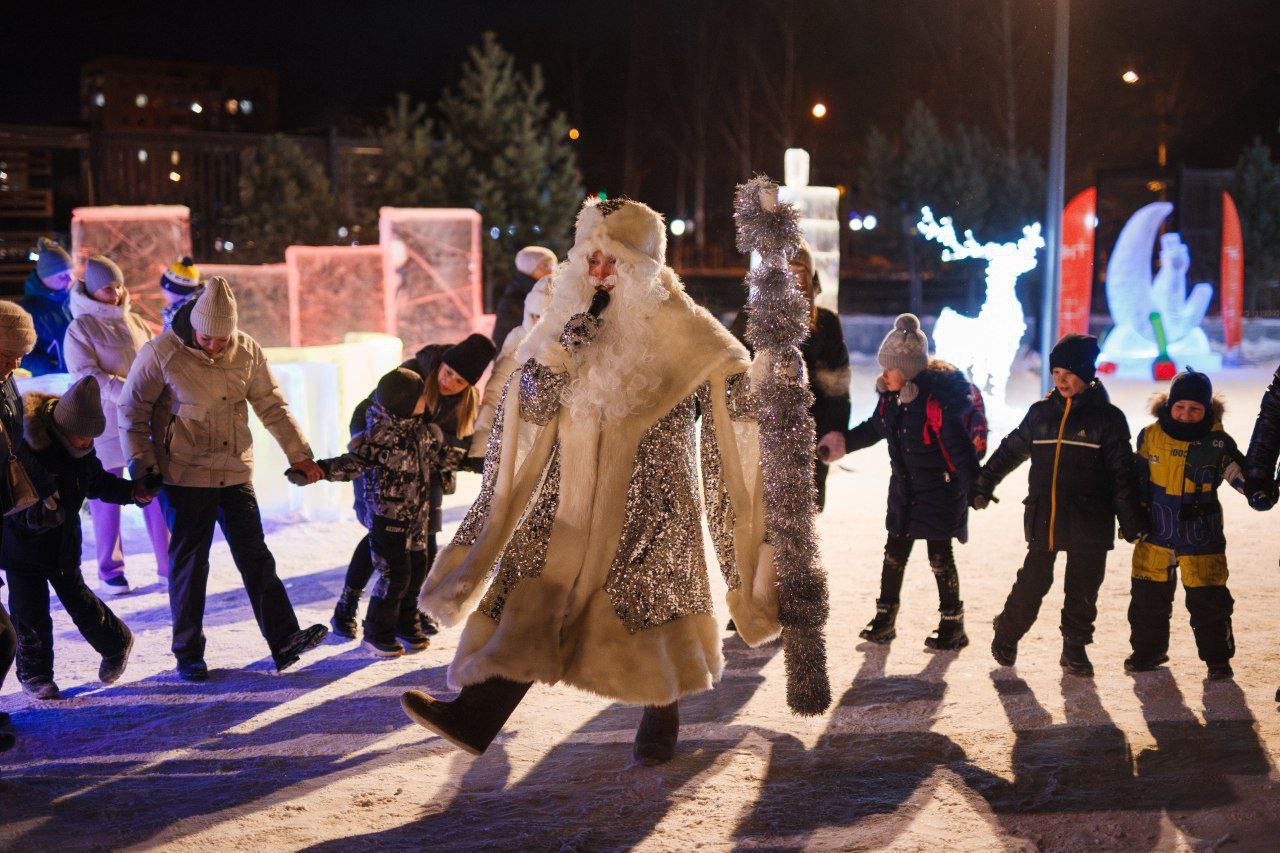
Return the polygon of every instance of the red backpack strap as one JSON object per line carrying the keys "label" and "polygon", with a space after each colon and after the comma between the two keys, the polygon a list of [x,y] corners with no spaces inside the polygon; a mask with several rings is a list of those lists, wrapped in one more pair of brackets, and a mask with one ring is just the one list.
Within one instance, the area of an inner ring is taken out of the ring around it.
{"label": "red backpack strap", "polygon": [[933,437],[937,439],[938,446],[948,470],[952,472],[957,471],[944,444],[941,440],[940,435],[943,412],[941,404],[931,396],[926,400],[926,416],[923,434],[923,443],[927,445],[931,444]]}

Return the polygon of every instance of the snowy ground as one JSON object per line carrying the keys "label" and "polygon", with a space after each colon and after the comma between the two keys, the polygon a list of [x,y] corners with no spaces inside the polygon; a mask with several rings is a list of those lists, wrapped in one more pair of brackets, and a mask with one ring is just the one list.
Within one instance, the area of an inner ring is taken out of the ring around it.
{"label": "snowy ground", "polygon": [[[1280,715],[1272,698],[1280,678],[1280,546],[1272,533],[1280,516],[1254,513],[1233,493],[1225,494],[1238,645],[1235,682],[1205,683],[1181,603],[1176,608],[1169,668],[1135,678],[1124,675],[1129,546],[1117,547],[1101,594],[1095,680],[1064,677],[1057,663],[1060,587],[1051,593],[1013,671],[996,669],[988,653],[991,626],[1023,555],[1020,518],[1025,469],[1001,487],[999,504],[973,518],[971,543],[957,549],[972,646],[958,654],[928,654],[921,643],[935,623],[936,593],[923,553],[912,558],[896,642],[889,649],[860,643],[856,633],[872,613],[881,554],[887,463],[881,447],[846,459],[831,479],[829,508],[819,523],[832,591],[828,641],[835,706],[821,719],[796,719],[785,710],[782,654],[776,645],[751,651],[726,634],[726,673],[718,690],[682,703],[682,748],[673,763],[655,770],[631,765],[631,743],[639,712],[564,688],[536,687],[486,756],[472,759],[406,722],[397,698],[408,687],[439,691],[458,634],[445,631],[425,653],[377,663],[350,642],[331,642],[288,675],[275,676],[224,546],[217,543],[206,624],[212,680],[200,686],[180,682],[170,667],[167,601],[147,556],[129,557],[129,578],[142,589],[111,604],[139,635],[132,663],[122,683],[104,690],[95,681],[97,660],[58,609],[58,677],[68,699],[34,704],[7,681],[0,706],[12,713],[20,745],[0,758],[0,849],[125,847],[295,849],[531,847],[540,849],[839,848],[1169,849],[1219,846],[1274,847],[1280,837],[1280,790],[1273,758],[1280,749]],[[359,527],[352,523],[279,526],[269,539],[303,622],[326,621]],[[1228,430],[1245,444],[1269,370],[1243,368],[1228,381]],[[1146,383],[1114,383],[1113,392],[1136,428],[1145,422]],[[870,369],[856,370],[855,415],[870,407]],[[468,476],[446,512],[455,525],[477,486]],[[1014,399],[1031,400],[1034,381],[1026,374],[1014,384]]]}

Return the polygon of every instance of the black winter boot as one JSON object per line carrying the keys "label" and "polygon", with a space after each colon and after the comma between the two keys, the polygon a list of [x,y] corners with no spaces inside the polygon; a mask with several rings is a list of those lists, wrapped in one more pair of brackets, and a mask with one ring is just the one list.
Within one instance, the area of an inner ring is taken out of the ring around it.
{"label": "black winter boot", "polygon": [[1142,653],[1135,651],[1124,661],[1124,672],[1132,674],[1155,670],[1168,661],[1166,654]]}
{"label": "black winter boot", "polygon": [[1229,661],[1224,660],[1222,661],[1213,661],[1207,663],[1207,678],[1211,680],[1229,680],[1233,678],[1234,673]]}
{"label": "black winter boot", "polygon": [[530,688],[532,683],[511,681],[500,677],[495,677],[474,685],[467,685],[452,701],[440,701],[421,691],[407,691],[402,696],[402,707],[410,719],[472,755],[480,755],[485,751]]}
{"label": "black winter boot", "polygon": [[272,654],[277,672],[282,672],[298,662],[302,654],[319,646],[330,631],[322,625],[316,624],[307,628],[297,631],[288,638],[282,648]]}
{"label": "black winter boot", "polygon": [[361,590],[345,586],[335,606],[334,614],[331,619],[331,624],[334,634],[349,639],[356,639],[357,617]]}
{"label": "black winter boot", "polygon": [[395,628],[395,636],[404,644],[405,650],[410,651],[420,651],[427,648],[430,642],[430,636],[420,627],[417,611],[414,611],[410,619],[403,621]]}
{"label": "black winter boot", "polygon": [[896,636],[896,618],[899,608],[899,603],[888,603],[877,600],[876,615],[859,634],[861,638],[877,644],[886,644],[892,641]]}
{"label": "black winter boot", "polygon": [[965,632],[963,619],[965,610],[961,606],[953,609],[940,611],[940,620],[938,628],[925,640],[926,647],[935,650],[959,650],[969,645],[969,640]]}
{"label": "black winter boot", "polygon": [[646,766],[655,766],[667,763],[673,758],[678,738],[679,724],[678,702],[663,706],[646,706],[636,736],[633,751],[635,761]]}
{"label": "black winter boot", "polygon": [[1062,654],[1060,658],[1060,665],[1070,673],[1079,677],[1092,678],[1094,674],[1093,666],[1088,657],[1084,646],[1064,641]]}
{"label": "black winter boot", "polygon": [[117,654],[103,657],[99,668],[99,681],[104,684],[112,684],[119,680],[127,665],[134,642],[134,637],[131,631],[126,626],[125,631],[126,638],[123,649]]}

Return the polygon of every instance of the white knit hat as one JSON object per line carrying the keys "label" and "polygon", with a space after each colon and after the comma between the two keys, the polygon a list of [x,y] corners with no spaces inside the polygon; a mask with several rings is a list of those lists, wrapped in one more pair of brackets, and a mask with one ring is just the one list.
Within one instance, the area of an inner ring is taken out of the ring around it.
{"label": "white knit hat", "polygon": [[237,329],[237,309],[236,300],[225,277],[215,276],[209,279],[202,293],[197,299],[191,313],[191,325],[197,333],[211,338],[230,338]]}
{"label": "white knit hat", "polygon": [[526,275],[531,275],[543,261],[548,261],[554,266],[557,262],[556,255],[550,249],[539,246],[527,246],[516,253],[515,264],[518,271]]}
{"label": "white knit hat", "polygon": [[877,360],[882,369],[897,369],[907,381],[911,381],[928,366],[928,341],[921,329],[919,320],[914,314],[904,313],[897,317],[893,327],[883,340],[877,355]]}
{"label": "white knit hat", "polygon": [[8,300],[0,300],[0,348],[9,353],[30,353],[38,340],[31,315],[16,303]]}

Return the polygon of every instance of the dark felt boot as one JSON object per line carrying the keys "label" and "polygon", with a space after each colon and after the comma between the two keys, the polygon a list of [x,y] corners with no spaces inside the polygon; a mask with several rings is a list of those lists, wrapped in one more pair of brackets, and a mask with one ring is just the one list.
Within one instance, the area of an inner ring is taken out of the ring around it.
{"label": "dark felt boot", "polygon": [[499,732],[531,686],[528,682],[516,682],[496,677],[474,685],[467,685],[452,701],[440,701],[420,691],[407,691],[402,696],[402,707],[410,719],[472,755],[481,755]]}
{"label": "dark felt boot", "polygon": [[1071,643],[1064,641],[1063,649],[1059,664],[1070,673],[1079,677],[1092,678],[1094,674],[1092,663],[1088,657],[1084,646]]}
{"label": "dark felt boot", "polygon": [[874,617],[860,633],[861,638],[877,644],[885,644],[891,642],[896,636],[896,618],[899,608],[899,603],[886,603],[882,601],[877,601],[876,613]]}
{"label": "dark felt boot", "polygon": [[678,702],[663,706],[646,706],[636,735],[633,753],[635,761],[646,766],[656,766],[669,762],[674,755],[679,731],[679,721]]}
{"label": "dark felt boot", "polygon": [[357,617],[361,590],[345,586],[336,604],[331,623],[334,634],[349,639],[356,639]]}
{"label": "dark felt boot", "polygon": [[925,641],[926,648],[941,651],[962,649],[968,645],[969,641],[964,629],[964,610],[962,606],[954,609],[941,611],[939,626]]}

